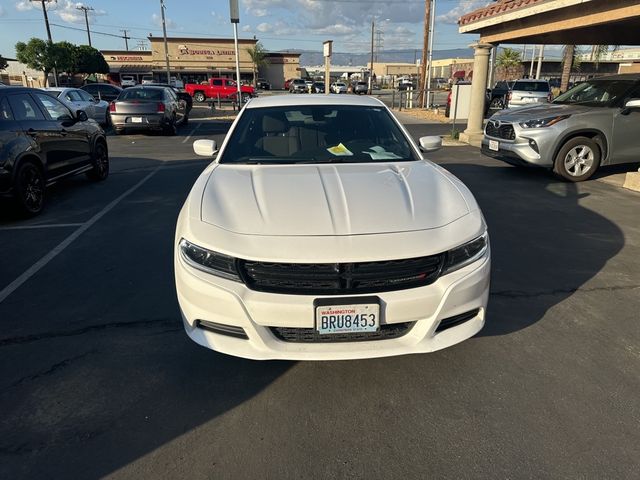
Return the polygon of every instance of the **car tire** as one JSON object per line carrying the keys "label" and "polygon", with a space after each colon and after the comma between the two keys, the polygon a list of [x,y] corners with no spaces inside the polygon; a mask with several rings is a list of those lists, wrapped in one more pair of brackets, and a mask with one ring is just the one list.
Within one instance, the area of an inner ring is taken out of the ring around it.
{"label": "car tire", "polygon": [[561,148],[556,156],[553,168],[553,172],[562,179],[572,182],[579,182],[587,180],[593,175],[600,165],[601,159],[601,155],[600,148],[596,142],[590,138],[580,136],[568,140]]}
{"label": "car tire", "polygon": [[182,121],[182,125],[187,125],[189,121],[189,115],[187,114],[185,114]]}
{"label": "car tire", "polygon": [[495,98],[493,99],[492,99],[489,105],[489,110],[501,110],[505,108],[504,106],[504,102],[499,98]]}
{"label": "car tire", "polygon": [[37,216],[43,210],[45,198],[45,189],[46,185],[44,175],[40,166],[31,161],[24,161],[18,167],[15,178],[14,191],[14,198],[20,213],[27,217]]}
{"label": "car tire", "polygon": [[99,141],[95,144],[92,158],[93,168],[86,174],[89,179],[95,181],[103,181],[109,176],[109,161],[108,152],[105,142]]}
{"label": "car tire", "polygon": [[206,101],[206,97],[203,92],[199,92],[201,91],[194,93],[194,99],[196,102],[203,103]]}
{"label": "car tire", "polygon": [[175,136],[177,133],[177,129],[176,120],[173,116],[169,123],[165,126],[164,130],[164,134],[168,136]]}

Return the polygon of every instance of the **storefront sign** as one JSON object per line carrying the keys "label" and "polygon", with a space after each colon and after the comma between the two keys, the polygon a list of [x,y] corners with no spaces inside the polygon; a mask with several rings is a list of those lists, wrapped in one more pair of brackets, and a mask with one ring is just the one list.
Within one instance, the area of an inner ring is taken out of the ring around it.
{"label": "storefront sign", "polygon": [[180,55],[202,56],[234,56],[234,50],[230,49],[216,49],[190,48],[188,45],[182,44],[178,46],[178,50]]}

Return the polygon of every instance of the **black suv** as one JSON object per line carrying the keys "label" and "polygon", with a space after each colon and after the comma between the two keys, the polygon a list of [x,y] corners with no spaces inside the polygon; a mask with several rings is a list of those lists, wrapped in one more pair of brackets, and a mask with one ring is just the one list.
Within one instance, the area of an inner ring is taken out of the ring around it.
{"label": "black suv", "polygon": [[104,100],[110,102],[116,99],[123,90],[122,88],[112,85],[108,83],[93,83],[82,86],[81,88],[99,100]]}
{"label": "black suv", "polygon": [[62,178],[85,172],[90,179],[99,181],[107,178],[109,171],[108,150],[104,130],[94,121],[89,119],[83,110],[73,112],[65,105],[42,90],[22,87],[7,87],[0,89],[0,196],[13,198],[23,213],[31,216],[40,213],[44,205],[45,188]]}

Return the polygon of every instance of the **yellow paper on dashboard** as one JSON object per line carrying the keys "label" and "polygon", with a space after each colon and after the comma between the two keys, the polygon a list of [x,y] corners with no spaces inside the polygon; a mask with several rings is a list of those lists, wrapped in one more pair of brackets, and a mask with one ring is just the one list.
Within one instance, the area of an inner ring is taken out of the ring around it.
{"label": "yellow paper on dashboard", "polygon": [[338,144],[338,145],[328,148],[327,147],[327,151],[336,156],[351,156],[354,154],[349,150],[348,150],[346,146],[345,146],[341,143]]}

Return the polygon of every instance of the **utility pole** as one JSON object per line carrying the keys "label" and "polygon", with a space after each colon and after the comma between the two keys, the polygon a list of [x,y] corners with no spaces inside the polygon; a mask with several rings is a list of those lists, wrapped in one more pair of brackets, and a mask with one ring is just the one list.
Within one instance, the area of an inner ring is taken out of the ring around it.
{"label": "utility pole", "polygon": [[424,23],[423,44],[423,48],[420,69],[419,100],[418,102],[421,108],[425,107],[426,97],[425,93],[426,83],[429,42],[429,32],[431,20],[431,0],[425,0],[425,12]]}
{"label": "utility pole", "polygon": [[88,38],[88,42],[89,46],[92,46],[88,18],[88,12],[90,11],[94,11],[94,7],[89,7],[82,5],[80,5],[75,8],[78,10],[80,10],[84,12],[85,21]]}
{"label": "utility pole", "polygon": [[531,79],[533,78],[534,66],[535,57],[536,45],[532,45],[531,63],[530,66],[529,78]]}
{"label": "utility pole", "polygon": [[428,60],[427,87],[427,101],[426,101],[428,108],[430,104],[430,96],[432,72],[432,57],[434,41],[436,2],[436,0],[432,0],[430,20],[429,48]]}
{"label": "utility pole", "polygon": [[373,80],[374,54],[374,38],[375,26],[375,22],[376,21],[372,20],[371,29],[371,53],[370,68],[368,86],[368,94],[370,95],[372,94]]}
{"label": "utility pole", "polygon": [[[41,3],[45,22],[48,39],[48,41],[51,45],[53,43],[52,38],[46,7],[45,3],[49,3],[52,1],[58,1],[56,0],[30,0],[30,2],[37,2]],[[54,84],[57,88],[58,84],[58,79],[57,70],[54,66],[53,70],[54,76]]]}
{"label": "utility pole", "polygon": [[242,96],[240,80],[240,76],[239,55],[240,55],[238,43],[238,34],[239,12],[238,0],[230,0],[230,22],[233,24],[234,34],[235,62],[236,72],[237,100],[237,102],[239,109],[242,105]]}
{"label": "utility pole", "polygon": [[129,50],[128,43],[128,39],[132,38],[128,36],[128,31],[130,30],[122,29],[119,31],[123,32],[123,37],[125,41],[125,47],[128,52]]}
{"label": "utility pole", "polygon": [[161,7],[162,29],[163,27],[164,44],[166,64],[167,82],[169,84],[171,83],[170,70],[169,55],[167,43],[166,23],[165,18],[165,9],[164,0],[160,0]]}

